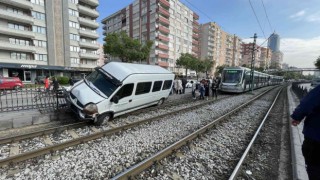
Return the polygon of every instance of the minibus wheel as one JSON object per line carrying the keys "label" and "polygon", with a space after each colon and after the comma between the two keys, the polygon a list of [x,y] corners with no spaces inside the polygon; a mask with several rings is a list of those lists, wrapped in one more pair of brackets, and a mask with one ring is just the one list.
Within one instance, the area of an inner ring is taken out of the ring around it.
{"label": "minibus wheel", "polygon": [[159,106],[163,104],[164,103],[164,99],[163,98],[159,100],[157,104]]}
{"label": "minibus wheel", "polygon": [[99,126],[106,125],[109,120],[111,120],[111,114],[110,113],[107,113],[103,114],[97,117],[97,121],[94,123]]}

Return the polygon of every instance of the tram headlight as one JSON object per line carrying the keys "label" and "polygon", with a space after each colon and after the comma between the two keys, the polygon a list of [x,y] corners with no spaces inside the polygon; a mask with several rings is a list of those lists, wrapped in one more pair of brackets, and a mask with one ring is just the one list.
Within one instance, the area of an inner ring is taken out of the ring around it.
{"label": "tram headlight", "polygon": [[84,107],[83,112],[90,115],[97,113],[98,113],[98,109],[96,104],[91,103],[89,104],[88,104]]}

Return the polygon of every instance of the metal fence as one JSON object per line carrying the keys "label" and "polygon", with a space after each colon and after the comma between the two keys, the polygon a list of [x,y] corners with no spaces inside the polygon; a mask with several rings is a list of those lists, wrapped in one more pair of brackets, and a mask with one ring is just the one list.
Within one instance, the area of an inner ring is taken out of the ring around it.
{"label": "metal fence", "polygon": [[0,113],[3,112],[18,111],[23,110],[38,109],[42,113],[52,112],[61,108],[66,108],[65,94],[63,90],[60,90],[56,92],[52,91],[45,91],[43,87],[39,87],[34,85],[28,85],[23,88],[18,90],[0,90]]}
{"label": "metal fence", "polygon": [[297,96],[300,100],[305,96],[306,96],[309,91],[306,87],[300,86],[301,83],[297,82],[293,82],[295,83],[292,83],[292,89],[293,91]]}

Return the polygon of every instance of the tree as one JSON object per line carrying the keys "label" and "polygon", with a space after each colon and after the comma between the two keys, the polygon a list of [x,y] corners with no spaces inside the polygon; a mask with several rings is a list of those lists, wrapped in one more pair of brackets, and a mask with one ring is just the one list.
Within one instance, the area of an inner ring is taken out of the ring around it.
{"label": "tree", "polygon": [[320,69],[320,55],[315,62],[315,65],[317,69]]}
{"label": "tree", "polygon": [[228,65],[223,65],[221,66],[217,66],[215,76],[217,76],[222,73],[222,72],[225,67],[228,67]]}
{"label": "tree", "polygon": [[202,61],[203,63],[204,69],[205,75],[206,73],[206,78],[208,78],[208,71],[212,71],[210,70],[212,69],[214,64],[215,64],[215,62],[209,59],[206,59]]}
{"label": "tree", "polygon": [[188,69],[192,69],[194,64],[194,61],[196,61],[196,58],[192,55],[188,53],[181,53],[181,56],[176,60],[176,64],[177,66],[181,66],[186,69],[186,75],[187,77],[187,73]]}
{"label": "tree", "polygon": [[148,41],[142,45],[139,40],[135,39],[133,39],[127,35],[125,31],[123,31],[119,33],[111,33],[106,36],[105,40],[104,49],[104,53],[110,55],[114,57],[119,57],[119,59],[123,62],[144,61],[148,59],[153,42],[152,41]]}

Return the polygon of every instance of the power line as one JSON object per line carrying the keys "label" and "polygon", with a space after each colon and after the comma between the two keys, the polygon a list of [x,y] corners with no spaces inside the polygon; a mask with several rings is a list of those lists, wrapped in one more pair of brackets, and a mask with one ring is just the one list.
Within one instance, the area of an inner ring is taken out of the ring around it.
{"label": "power line", "polygon": [[[200,12],[201,13],[207,17],[207,18],[213,22],[215,22],[213,19],[204,12],[198,8],[190,2],[187,0],[183,0],[185,1]],[[226,31],[229,31],[227,29],[220,24],[219,25],[220,27]]]}
{"label": "power line", "polygon": [[259,20],[254,9],[252,5],[251,0],[249,0],[250,5],[253,12],[255,16],[261,30],[265,38],[267,39],[261,25]]}
{"label": "power line", "polygon": [[269,18],[264,4],[263,0],[261,0],[264,10],[264,11],[266,15],[267,20],[269,24],[269,26],[271,30],[272,33],[273,29],[269,20]]}

